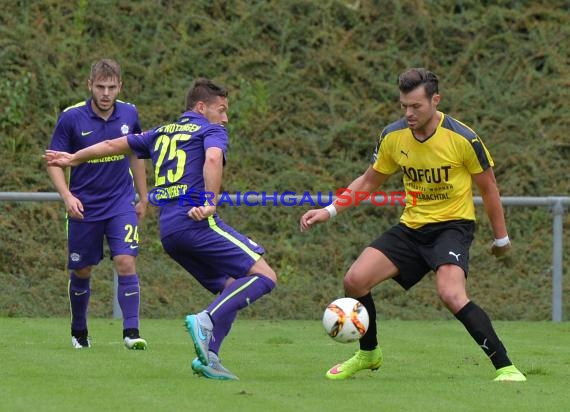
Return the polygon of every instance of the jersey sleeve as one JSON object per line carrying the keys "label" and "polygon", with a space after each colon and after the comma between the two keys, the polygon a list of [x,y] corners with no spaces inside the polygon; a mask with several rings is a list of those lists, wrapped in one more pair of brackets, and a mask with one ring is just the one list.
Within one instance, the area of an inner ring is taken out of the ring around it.
{"label": "jersey sleeve", "polygon": [[71,153],[73,151],[72,146],[73,127],[68,116],[64,112],[60,116],[57,122],[49,145],[49,149],[52,150],[62,151]]}
{"label": "jersey sleeve", "polygon": [[205,133],[203,144],[204,151],[212,147],[216,147],[221,149],[224,155],[224,160],[225,162],[228,146],[228,135],[227,131],[223,126],[219,125],[211,125]]}
{"label": "jersey sleeve", "polygon": [[373,169],[380,173],[390,175],[398,171],[399,166],[391,154],[393,150],[392,140],[385,130],[381,133],[371,158],[371,162]]}
{"label": "jersey sleeve", "polygon": [[141,126],[140,121],[136,107],[134,108],[135,114],[135,119],[134,121],[132,133],[137,134],[138,134],[142,133],[142,129]]}
{"label": "jersey sleeve", "polygon": [[466,167],[470,174],[476,174],[481,173],[494,165],[494,163],[489,152],[481,139],[477,135],[469,140],[466,148],[465,149],[465,155],[464,162]]}
{"label": "jersey sleeve", "polygon": [[147,159],[151,158],[151,149],[154,139],[154,130],[151,130],[140,133],[136,133],[127,135],[127,140],[128,144],[131,149],[139,159]]}

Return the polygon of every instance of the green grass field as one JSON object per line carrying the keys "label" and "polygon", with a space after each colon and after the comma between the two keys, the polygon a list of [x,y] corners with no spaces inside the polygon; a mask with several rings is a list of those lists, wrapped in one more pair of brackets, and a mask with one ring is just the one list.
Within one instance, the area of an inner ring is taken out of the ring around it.
{"label": "green grass field", "polygon": [[362,372],[349,381],[328,381],[323,377],[327,368],[351,355],[357,345],[336,343],[324,335],[319,321],[264,321],[238,320],[225,342],[221,355],[225,365],[241,378],[236,382],[213,381],[193,375],[189,362],[194,356],[193,348],[180,320],[143,320],[141,329],[149,344],[149,350],[142,352],[128,351],[122,347],[120,320],[92,319],[90,325],[93,347],[87,350],[72,350],[68,333],[68,319],[0,318],[0,411],[9,411],[352,411],[570,411],[570,324],[543,322],[496,322],[495,326],[518,367],[528,376],[526,383],[494,383],[494,369],[459,323],[454,321],[385,321],[379,323],[385,362],[378,372]]}

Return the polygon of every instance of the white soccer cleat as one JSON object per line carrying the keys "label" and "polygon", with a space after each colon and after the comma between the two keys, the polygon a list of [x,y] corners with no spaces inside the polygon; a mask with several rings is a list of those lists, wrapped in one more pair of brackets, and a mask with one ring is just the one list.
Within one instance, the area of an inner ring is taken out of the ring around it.
{"label": "white soccer cleat", "polygon": [[146,340],[140,337],[138,328],[130,328],[123,331],[124,341],[125,347],[130,350],[147,350],[147,344]]}
{"label": "white soccer cleat", "polygon": [[76,349],[90,348],[91,346],[89,338],[86,336],[82,336],[78,337],[72,336],[72,346]]}

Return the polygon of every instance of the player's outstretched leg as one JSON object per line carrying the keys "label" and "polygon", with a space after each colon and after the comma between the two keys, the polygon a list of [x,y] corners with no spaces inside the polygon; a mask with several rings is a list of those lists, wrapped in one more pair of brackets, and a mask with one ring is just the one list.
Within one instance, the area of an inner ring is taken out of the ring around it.
{"label": "player's outstretched leg", "polygon": [[201,363],[207,365],[209,362],[208,357],[209,345],[212,335],[213,324],[209,314],[205,310],[195,315],[193,314],[188,315],[185,320],[185,326],[193,341],[196,353]]}
{"label": "player's outstretched leg", "polygon": [[358,371],[369,369],[373,371],[378,369],[381,365],[383,359],[381,349],[377,346],[375,349],[370,351],[364,350],[358,350],[353,357],[342,363],[338,364],[333,367],[325,374],[328,379],[338,380],[350,378],[355,375]]}
{"label": "player's outstretched leg", "polygon": [[256,274],[237,279],[224,289],[220,295],[212,301],[206,309],[214,323],[219,319],[234,315],[238,311],[252,304],[257,300],[266,294],[270,293],[275,286],[275,282],[270,278],[262,274]]}
{"label": "player's outstretched leg", "polygon": [[199,358],[195,358],[192,362],[191,366],[195,373],[196,373],[210,379],[223,380],[239,380],[239,378],[222,365],[220,360],[217,355],[213,352],[209,350],[208,357],[209,361],[206,365],[201,362]]}
{"label": "player's outstretched leg", "polygon": [[472,301],[469,301],[466,305],[457,312],[455,316],[464,326],[469,333],[489,358],[496,370],[496,376],[494,381],[505,382],[519,382],[526,381],[526,377],[515,367],[509,358],[505,347],[497,335],[488,316],[485,311]]}

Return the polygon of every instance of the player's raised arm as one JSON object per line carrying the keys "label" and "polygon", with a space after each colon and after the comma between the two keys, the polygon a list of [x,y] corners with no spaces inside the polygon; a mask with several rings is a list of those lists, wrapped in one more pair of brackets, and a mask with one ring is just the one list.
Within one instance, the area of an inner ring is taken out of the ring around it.
{"label": "player's raised arm", "polygon": [[339,213],[357,204],[357,199],[362,200],[363,194],[367,196],[385,182],[389,176],[378,172],[370,166],[362,175],[358,177],[340,194],[340,198],[334,201],[332,204],[320,209],[313,209],[306,212],[300,219],[300,230],[304,232],[310,229],[311,226],[317,223],[325,222],[335,216]]}
{"label": "player's raised arm", "polygon": [[128,144],[126,135],[118,138],[104,141],[80,150],[73,154],[50,150],[46,150],[43,157],[49,166],[67,167],[72,166],[76,166],[89,160],[111,155],[130,154],[132,152]]}

